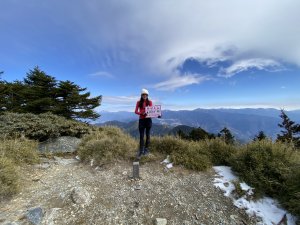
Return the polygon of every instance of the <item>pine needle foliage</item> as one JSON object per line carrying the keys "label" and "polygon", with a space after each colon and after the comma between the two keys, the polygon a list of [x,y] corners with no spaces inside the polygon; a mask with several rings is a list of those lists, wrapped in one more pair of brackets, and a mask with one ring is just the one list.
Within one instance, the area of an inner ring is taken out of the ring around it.
{"label": "pine needle foliage", "polygon": [[85,134],[90,132],[95,128],[85,123],[73,120],[69,120],[63,117],[47,113],[37,115],[30,113],[11,113],[7,112],[0,116],[0,139],[15,138],[24,137],[35,140],[44,141],[50,138],[53,138],[61,136],[68,136],[81,137]]}

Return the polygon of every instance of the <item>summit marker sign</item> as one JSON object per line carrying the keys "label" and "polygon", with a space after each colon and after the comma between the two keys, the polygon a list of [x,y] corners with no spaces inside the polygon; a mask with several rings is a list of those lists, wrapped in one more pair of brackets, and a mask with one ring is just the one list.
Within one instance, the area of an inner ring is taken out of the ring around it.
{"label": "summit marker sign", "polygon": [[156,105],[152,106],[147,106],[145,109],[145,113],[146,111],[147,115],[146,117],[149,118],[156,118],[160,116],[161,116],[161,105]]}

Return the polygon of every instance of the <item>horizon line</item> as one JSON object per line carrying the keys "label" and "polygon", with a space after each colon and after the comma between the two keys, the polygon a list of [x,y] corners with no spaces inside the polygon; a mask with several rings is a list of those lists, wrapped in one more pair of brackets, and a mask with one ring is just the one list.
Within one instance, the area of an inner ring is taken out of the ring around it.
{"label": "horizon line", "polygon": [[[300,108],[289,109],[285,109],[283,106],[282,108],[276,107],[214,107],[198,107],[200,108],[196,108],[190,109],[191,108],[183,109],[173,109],[165,108],[167,109],[162,109],[162,111],[193,111],[199,109],[212,110],[231,109],[268,109],[279,110],[279,111],[283,109],[285,111],[295,111],[300,110]],[[135,112],[132,110],[111,110],[113,111],[107,110],[102,110],[97,112],[100,112],[98,113],[105,112]]]}

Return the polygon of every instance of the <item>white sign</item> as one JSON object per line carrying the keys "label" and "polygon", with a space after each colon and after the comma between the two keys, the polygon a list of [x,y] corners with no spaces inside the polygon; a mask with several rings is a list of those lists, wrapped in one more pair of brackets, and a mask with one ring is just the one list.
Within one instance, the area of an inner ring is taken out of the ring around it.
{"label": "white sign", "polygon": [[155,105],[153,106],[147,106],[145,109],[145,111],[147,115],[146,117],[149,118],[156,118],[160,116],[161,116],[161,105]]}

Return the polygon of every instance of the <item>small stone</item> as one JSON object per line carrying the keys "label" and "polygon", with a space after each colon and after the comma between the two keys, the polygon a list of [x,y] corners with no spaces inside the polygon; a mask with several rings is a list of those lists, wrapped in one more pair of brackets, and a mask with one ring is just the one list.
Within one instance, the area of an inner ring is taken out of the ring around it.
{"label": "small stone", "polygon": [[141,186],[139,185],[137,185],[133,188],[135,188],[135,190],[141,190]]}
{"label": "small stone", "polygon": [[54,221],[58,215],[59,212],[58,211],[62,208],[53,208],[48,211],[46,213],[45,217],[43,221],[43,224],[52,225],[56,224],[55,223]]}
{"label": "small stone", "polygon": [[[40,178],[36,178],[38,177],[34,178],[33,177],[32,181],[36,182],[40,180]],[[21,194],[21,193],[20,192],[20,194]]]}
{"label": "small stone", "polygon": [[230,217],[233,221],[234,220],[238,219],[238,216],[234,215],[230,215]]}
{"label": "small stone", "polygon": [[33,225],[37,225],[41,223],[43,216],[43,211],[41,207],[37,207],[35,208],[29,209],[26,215],[26,217],[30,223],[35,224]]}
{"label": "small stone", "polygon": [[163,218],[156,218],[155,221],[155,225],[167,225],[167,219]]}
{"label": "small stone", "polygon": [[73,159],[66,159],[54,156],[55,160],[56,160],[55,163],[59,165],[64,165],[64,166],[72,164],[75,164],[79,162],[77,160],[72,158]]}
{"label": "small stone", "polygon": [[89,192],[83,188],[79,187],[77,187],[73,189],[71,195],[71,199],[73,202],[74,203],[80,205],[89,205],[90,201],[91,201],[91,197]]}
{"label": "small stone", "polygon": [[40,169],[46,169],[50,168],[50,164],[48,163],[44,163],[40,164],[34,165],[35,168]]}

